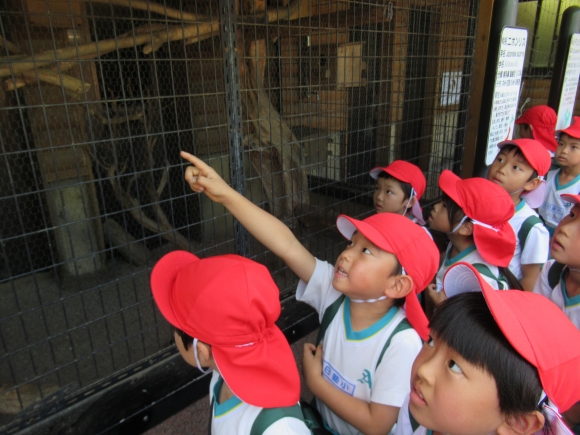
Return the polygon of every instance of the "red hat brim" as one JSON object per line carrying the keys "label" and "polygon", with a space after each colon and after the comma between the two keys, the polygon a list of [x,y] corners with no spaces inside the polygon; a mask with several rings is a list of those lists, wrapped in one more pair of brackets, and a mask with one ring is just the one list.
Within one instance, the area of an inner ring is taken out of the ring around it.
{"label": "red hat brim", "polygon": [[179,273],[193,263],[200,260],[197,256],[188,252],[178,250],[165,255],[157,262],[152,271],[150,280],[153,297],[160,311],[165,319],[172,325],[182,330],[183,326],[174,312],[172,298],[173,286]]}
{"label": "red hat brim", "polygon": [[457,204],[462,208],[462,201],[457,188],[458,182],[462,179],[450,170],[444,170],[440,175],[438,183],[440,188],[446,194]]}
{"label": "red hat brim", "polygon": [[300,400],[300,380],[294,356],[286,338],[277,326],[272,326],[264,335],[262,341],[256,343],[237,346],[212,346],[212,353],[221,375],[234,394],[243,401],[257,407],[269,408],[293,406]]}
{"label": "red hat brim", "polygon": [[[521,356],[537,368],[544,391],[560,410],[565,411],[580,400],[580,391],[578,387],[577,375],[580,370],[580,351],[569,343],[580,343],[580,332],[557,306],[542,295],[518,290],[494,290],[481,276],[472,265],[460,262],[449,268],[443,279],[443,289],[448,297],[471,291],[482,291],[491,313],[505,337]],[[550,328],[538,320],[538,315],[550,321]]]}
{"label": "red hat brim", "polygon": [[580,203],[580,195],[568,194],[560,194],[561,198],[575,205],[576,204]]}
{"label": "red hat brim", "polygon": [[486,262],[499,267],[508,267],[514,255],[516,244],[516,236],[514,231],[509,222],[496,227],[498,231],[473,223],[473,235],[475,244],[478,252]]}

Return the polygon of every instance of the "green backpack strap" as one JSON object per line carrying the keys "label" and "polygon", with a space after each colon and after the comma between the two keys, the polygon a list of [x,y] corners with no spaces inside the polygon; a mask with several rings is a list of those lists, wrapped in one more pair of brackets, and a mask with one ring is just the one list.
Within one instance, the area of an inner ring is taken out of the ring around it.
{"label": "green backpack strap", "polygon": [[318,346],[322,340],[332,320],[335,316],[344,300],[345,300],[345,296],[343,293],[338,299],[329,306],[328,306],[324,312],[322,320],[321,319],[319,330],[316,341],[316,346]]}
{"label": "green backpack strap", "polygon": [[405,318],[397,325],[387,340],[381,351],[379,358],[375,367],[375,371],[377,369],[382,360],[382,359],[394,336],[395,335],[400,332],[408,329],[412,329],[412,327],[407,319]]}
{"label": "green backpack strap", "polygon": [[256,418],[251,428],[249,435],[261,435],[274,423],[282,418],[291,417],[304,421],[303,413],[301,408],[298,404],[290,407],[272,408],[263,408]]}
{"label": "green backpack strap", "polygon": [[554,289],[559,282],[560,280],[561,274],[565,266],[566,265],[556,262],[554,262],[550,268],[548,272],[548,282],[552,290],[553,289]]}
{"label": "green backpack strap", "polygon": [[491,271],[488,266],[480,263],[476,263],[471,265],[482,275],[485,276],[493,280],[498,284],[498,288],[500,289],[504,289],[508,287],[506,282],[504,282],[501,278],[494,275]]}
{"label": "green backpack strap", "polygon": [[543,221],[537,216],[532,215],[525,219],[518,233],[518,238],[522,252],[523,250],[529,233],[534,226],[538,224],[542,224],[543,226]]}

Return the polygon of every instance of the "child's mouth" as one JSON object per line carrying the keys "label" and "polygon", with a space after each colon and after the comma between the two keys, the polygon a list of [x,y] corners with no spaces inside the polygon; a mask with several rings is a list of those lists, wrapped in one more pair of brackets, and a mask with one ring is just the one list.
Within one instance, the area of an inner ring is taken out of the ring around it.
{"label": "child's mouth", "polygon": [[344,271],[345,270],[339,267],[336,272],[336,274],[344,277],[348,277],[348,274]]}
{"label": "child's mouth", "polygon": [[411,391],[410,398],[413,403],[420,405],[426,405],[426,403],[425,399],[420,390],[416,387],[414,387]]}

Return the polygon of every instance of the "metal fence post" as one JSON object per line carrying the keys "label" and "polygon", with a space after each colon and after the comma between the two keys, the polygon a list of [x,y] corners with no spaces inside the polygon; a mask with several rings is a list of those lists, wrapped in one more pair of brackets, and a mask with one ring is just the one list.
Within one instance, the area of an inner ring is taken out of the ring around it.
{"label": "metal fence post", "polygon": [[[242,138],[242,114],[240,90],[240,80],[237,35],[237,26],[234,0],[219,0],[220,18],[220,34],[223,53],[222,54],[223,64],[228,133],[231,184],[234,189],[243,195],[245,190],[244,160]],[[235,251],[238,255],[247,256],[249,251],[247,230],[242,226],[238,220],[234,220]]]}
{"label": "metal fence post", "polygon": [[564,11],[560,28],[554,62],[553,71],[547,105],[554,109],[557,113],[559,107],[566,66],[566,59],[568,55],[568,49],[572,35],[580,30],[580,7],[576,6],[571,6]]}

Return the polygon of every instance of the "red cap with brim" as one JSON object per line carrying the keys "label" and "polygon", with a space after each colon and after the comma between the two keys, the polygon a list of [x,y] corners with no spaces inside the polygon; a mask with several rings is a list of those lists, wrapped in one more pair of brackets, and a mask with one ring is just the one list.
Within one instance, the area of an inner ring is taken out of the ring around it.
{"label": "red cap with brim", "polygon": [[574,138],[580,139],[580,117],[578,116],[574,116],[573,118],[573,122],[568,128],[556,131],[556,133],[564,133]]}
{"label": "red cap with brim", "polygon": [[557,121],[557,116],[555,111],[547,105],[539,105],[531,108],[522,114],[523,115],[514,122],[517,124],[525,124],[533,126],[532,132],[534,139],[538,140],[546,149],[552,152],[555,152],[557,147],[557,142],[555,138],[555,129]]}
{"label": "red cap with brim", "polygon": [[501,267],[507,267],[514,255],[516,243],[516,236],[509,222],[515,211],[511,197],[503,188],[483,178],[472,178],[463,180],[449,170],[444,170],[441,174],[439,180],[439,186],[463,211],[473,221],[473,237],[477,250],[484,260],[493,265]]}
{"label": "red cap with brim", "polygon": [[155,266],[151,275],[151,286],[154,298],[161,312],[169,323],[199,340],[212,346],[212,355],[224,380],[236,396],[245,402],[254,406],[268,408],[292,406],[298,402],[300,393],[300,379],[292,351],[285,337],[275,323],[280,314],[279,290],[265,267],[251,260],[235,255],[225,255],[201,259],[186,251],[174,251],[161,258]]}
{"label": "red cap with brim", "polygon": [[580,195],[566,194],[561,194],[560,197],[565,200],[575,205],[576,204],[580,203]]}
{"label": "red cap with brim", "polygon": [[426,187],[426,180],[424,174],[418,166],[403,160],[395,160],[392,163],[385,167],[377,167],[371,170],[369,174],[372,178],[377,179],[380,173],[384,172],[401,181],[410,184],[415,191],[416,201],[411,210],[411,214],[423,225],[425,224],[419,200],[422,196]]}
{"label": "red cap with brim", "polygon": [[[580,400],[580,347],[570,343],[580,343],[580,332],[561,310],[558,306],[542,295],[518,290],[494,290],[480,275],[472,265],[461,262],[449,268],[443,279],[443,288],[448,298],[465,292],[482,291],[492,315],[506,338],[519,354],[537,369],[544,390],[549,398],[562,412],[567,410]],[[537,321],[540,315],[543,321]]]}
{"label": "red cap with brim", "polygon": [[410,323],[423,340],[427,339],[429,331],[427,319],[423,310],[418,301],[416,294],[424,290],[432,280],[438,270],[439,252],[434,242],[424,228],[414,223],[404,216],[390,213],[381,213],[369,217],[361,221],[341,214],[337,219],[337,228],[346,239],[350,240],[357,230],[376,246],[385,251],[394,254],[408,276],[413,279],[414,288],[406,298],[406,314]]}
{"label": "red cap with brim", "polygon": [[541,206],[545,197],[546,187],[546,183],[543,178],[548,172],[552,163],[551,157],[548,151],[539,141],[532,139],[516,139],[505,141],[498,143],[498,148],[502,148],[507,145],[513,145],[518,147],[531,167],[535,170],[542,179],[540,185],[531,191],[522,193],[521,197],[526,201],[529,206],[535,209]]}

